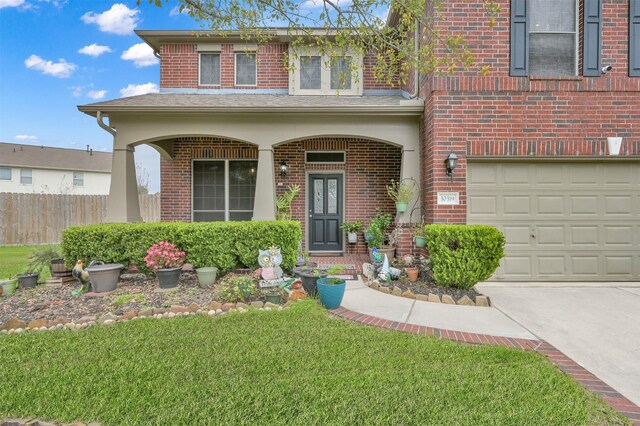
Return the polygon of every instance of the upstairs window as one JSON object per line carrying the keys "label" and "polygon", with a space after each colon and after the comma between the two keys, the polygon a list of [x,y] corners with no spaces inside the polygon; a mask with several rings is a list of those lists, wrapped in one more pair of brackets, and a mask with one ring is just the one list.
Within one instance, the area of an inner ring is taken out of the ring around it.
{"label": "upstairs window", "polygon": [[236,62],[235,71],[236,72],[235,79],[235,85],[240,86],[255,86],[257,83],[257,78],[256,53],[236,53],[235,58]]}
{"label": "upstairs window", "polygon": [[32,169],[20,169],[20,183],[26,185],[31,185],[32,183]]}
{"label": "upstairs window", "polygon": [[12,169],[9,167],[0,167],[0,180],[8,180],[8,181],[12,180]]}
{"label": "upstairs window", "polygon": [[[577,76],[578,53],[577,14],[578,13],[577,0],[512,0],[511,5],[511,75],[518,76],[535,76],[552,77]],[[594,43],[593,50],[599,49],[599,43]],[[592,52],[585,52],[586,56]]]}
{"label": "upstairs window", "polygon": [[220,53],[201,53],[200,56],[200,78],[199,85],[220,85]]}
{"label": "upstairs window", "polygon": [[84,185],[84,173],[82,172],[73,172],[73,187],[83,187]]}
{"label": "upstairs window", "polygon": [[[294,59],[290,73],[290,95],[334,95],[339,93],[346,95],[362,95],[362,63],[361,58],[355,55],[348,55],[333,57],[322,55],[316,49],[306,48],[298,55],[290,53]],[[354,70],[354,64],[360,65]]]}

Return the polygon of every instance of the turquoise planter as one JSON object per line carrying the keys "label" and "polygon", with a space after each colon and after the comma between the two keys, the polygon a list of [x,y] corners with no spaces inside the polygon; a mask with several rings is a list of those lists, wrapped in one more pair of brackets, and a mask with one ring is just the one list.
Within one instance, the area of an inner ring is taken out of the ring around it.
{"label": "turquoise planter", "polygon": [[[317,288],[321,303],[327,309],[335,309],[339,307],[343,298],[346,286],[345,280],[333,278],[321,278],[317,280]],[[327,282],[331,282],[333,280],[339,280],[339,284],[327,284]]]}

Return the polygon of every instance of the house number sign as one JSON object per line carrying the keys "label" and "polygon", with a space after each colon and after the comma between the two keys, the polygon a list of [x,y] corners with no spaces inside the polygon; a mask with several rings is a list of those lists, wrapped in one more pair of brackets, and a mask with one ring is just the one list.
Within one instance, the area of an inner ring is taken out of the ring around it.
{"label": "house number sign", "polygon": [[458,205],[460,204],[459,197],[459,192],[438,192],[437,195],[437,204],[440,205]]}

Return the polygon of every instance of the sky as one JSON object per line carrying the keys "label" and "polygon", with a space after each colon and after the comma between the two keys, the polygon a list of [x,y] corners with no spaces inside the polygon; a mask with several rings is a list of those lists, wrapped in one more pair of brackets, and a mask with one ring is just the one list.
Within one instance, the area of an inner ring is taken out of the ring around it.
{"label": "sky", "polygon": [[[201,26],[187,15],[178,13],[177,1],[169,0],[160,9],[144,0],[137,6],[135,1],[64,0],[0,0],[0,142],[83,149],[88,145],[95,151],[112,151],[112,136],[99,127],[94,118],[78,111],[78,105],[157,91],[159,82],[159,64],[149,48],[133,33],[134,29],[197,29]],[[151,193],[159,192],[159,153],[144,145],[136,148],[135,157],[137,165],[149,175],[149,188]]]}

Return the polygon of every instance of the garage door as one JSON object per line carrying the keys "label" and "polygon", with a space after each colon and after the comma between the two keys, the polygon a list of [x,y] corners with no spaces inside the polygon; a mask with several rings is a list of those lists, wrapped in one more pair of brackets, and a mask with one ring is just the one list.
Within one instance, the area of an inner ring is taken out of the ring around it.
{"label": "garage door", "polygon": [[508,281],[636,281],[640,280],[640,163],[609,163],[473,163],[468,164],[467,191],[467,223],[496,225],[504,233],[507,241],[506,256],[493,278]]}

